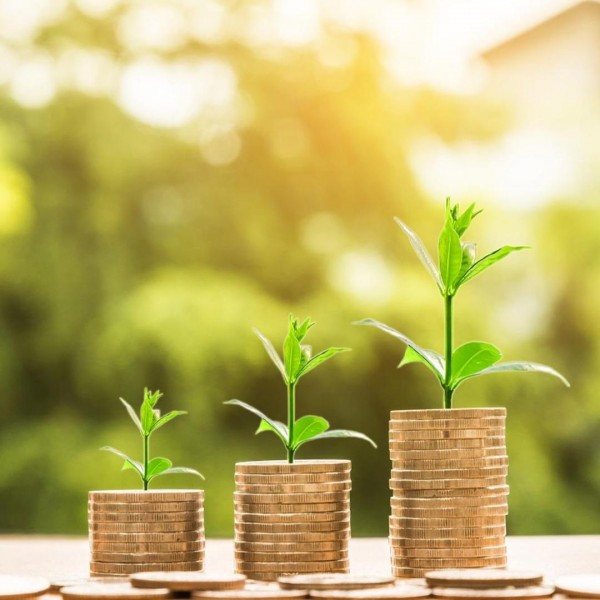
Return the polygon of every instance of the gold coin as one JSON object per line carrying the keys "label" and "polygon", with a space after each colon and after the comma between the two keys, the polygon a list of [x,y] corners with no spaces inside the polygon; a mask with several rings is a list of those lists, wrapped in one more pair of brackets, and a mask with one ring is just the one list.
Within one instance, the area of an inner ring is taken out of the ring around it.
{"label": "gold coin", "polygon": [[493,477],[462,479],[440,479],[426,480],[418,479],[414,480],[408,479],[391,479],[389,483],[392,490],[438,490],[471,489],[488,488],[492,486],[500,486],[506,484],[506,475]]}
{"label": "gold coin", "polygon": [[204,550],[200,551],[177,552],[155,553],[129,553],[107,552],[92,550],[91,555],[92,562],[111,563],[157,563],[188,562],[202,560],[204,557]]}
{"label": "gold coin", "polygon": [[325,541],[307,542],[279,542],[267,543],[247,542],[235,540],[235,552],[267,553],[279,554],[283,553],[308,553],[330,551],[334,551],[340,553],[346,552],[348,547],[348,539],[342,540]]}
{"label": "gold coin", "polygon": [[393,508],[407,508],[434,509],[447,508],[456,509],[468,507],[484,507],[502,505],[507,505],[507,500],[508,490],[504,490],[494,493],[483,493],[479,495],[470,497],[444,497],[440,498],[430,497],[421,497],[391,496],[390,503]]}
{"label": "gold coin", "polygon": [[61,588],[60,593],[65,599],[72,600],[118,600],[132,598],[138,600],[151,600],[157,598],[168,598],[170,594],[168,589],[141,590],[133,587],[128,583],[91,583],[69,586]]}
{"label": "gold coin", "polygon": [[203,502],[204,494],[204,490],[148,490],[144,491],[128,490],[114,490],[110,491],[90,491],[88,495],[90,503],[121,503],[132,502],[137,503],[156,502],[160,503],[169,502]]}
{"label": "gold coin", "polygon": [[294,493],[296,494],[341,492],[351,490],[351,480],[337,482],[310,484],[303,483],[299,484],[245,484],[236,483],[236,491],[241,493],[264,494],[281,494]]}
{"label": "gold coin", "polygon": [[408,548],[426,548],[437,549],[450,548],[475,548],[505,545],[505,535],[482,535],[479,537],[470,537],[450,538],[432,537],[428,539],[421,539],[410,537],[404,537],[390,536],[389,541],[392,551],[395,547]]}
{"label": "gold coin", "polygon": [[541,584],[543,580],[543,576],[540,572],[488,569],[465,569],[461,570],[451,569],[427,573],[426,576],[427,583],[431,586],[474,588],[484,588],[514,586],[528,586]]}
{"label": "gold coin", "polygon": [[299,473],[261,474],[235,473],[235,483],[246,484],[296,484],[307,483],[311,484],[320,483],[329,483],[349,480],[350,476],[349,470],[341,471],[315,473]]}
{"label": "gold coin", "polygon": [[473,527],[504,526],[506,521],[505,516],[478,517],[456,518],[426,518],[400,517],[391,516],[389,519],[389,524],[395,527],[413,529],[424,527],[430,529],[438,527],[442,529],[448,528],[455,529],[465,527],[469,528]]}
{"label": "gold coin", "polygon": [[394,547],[394,557],[427,558],[441,559],[444,558],[460,558],[501,557],[506,556],[506,545],[500,545],[498,546],[490,546],[475,548],[444,548],[440,549],[424,548],[412,548]]}
{"label": "gold coin", "polygon": [[275,533],[318,532],[332,532],[350,528],[350,518],[341,521],[309,523],[299,523],[295,524],[291,523],[256,523],[240,521],[236,521],[234,524],[235,531],[250,533],[254,532]]}
{"label": "gold coin", "polygon": [[162,513],[173,512],[193,512],[203,509],[203,501],[183,501],[181,502],[148,502],[140,503],[124,502],[120,503],[110,502],[88,502],[88,508],[96,513],[153,513],[158,512]]}
{"label": "gold coin", "polygon": [[483,429],[449,429],[441,430],[431,429],[409,430],[403,430],[389,429],[389,436],[390,441],[403,441],[456,440],[479,439],[484,440],[488,438],[504,438],[505,432],[505,428],[485,428]]}
{"label": "gold coin", "polygon": [[50,588],[50,580],[40,577],[26,577],[7,575],[0,575],[0,597],[4,600],[18,600],[22,598],[28,598],[45,594]]}
{"label": "gold coin", "polygon": [[140,573],[130,578],[131,584],[136,587],[143,588],[149,588],[164,587],[174,591],[182,592],[218,590],[232,590],[243,589],[246,581],[246,577],[238,574],[226,575],[221,575],[195,572],[191,573],[183,572],[147,572]]}
{"label": "gold coin", "polygon": [[486,568],[501,568],[506,567],[507,563],[506,555],[499,557],[467,558],[434,559],[430,558],[422,559],[418,558],[400,557],[392,561],[394,566],[415,568],[438,569],[444,569],[451,568],[455,569]]}
{"label": "gold coin", "polygon": [[370,589],[354,590],[342,591],[344,590],[314,591],[310,593],[310,598],[317,598],[323,600],[399,600],[415,598],[421,598],[430,596],[430,591],[424,587],[404,584],[394,586]]}
{"label": "gold coin", "polygon": [[272,533],[250,533],[235,531],[235,541],[262,542],[312,542],[321,541],[346,540],[350,538],[350,528],[339,531],[329,532]]}
{"label": "gold coin", "polygon": [[91,542],[108,542],[131,543],[150,543],[204,541],[204,530],[192,530],[194,531],[180,532],[139,533],[106,532],[102,531],[90,531],[89,535]]}
{"label": "gold coin", "polygon": [[417,460],[434,460],[438,461],[445,460],[480,459],[492,457],[507,456],[506,445],[476,448],[453,448],[421,449],[399,448],[396,447],[397,442],[392,441],[390,444],[390,458],[392,461]]}
{"label": "gold coin", "polygon": [[422,509],[417,508],[397,507],[392,507],[392,516],[403,518],[447,519],[460,518],[490,517],[495,516],[506,516],[508,513],[508,506],[506,503],[501,505],[486,507],[472,507],[452,508],[430,509],[426,508]]}
{"label": "gold coin", "polygon": [[124,512],[115,513],[105,512],[96,512],[91,509],[88,514],[90,520],[96,523],[106,522],[127,523],[141,523],[174,522],[199,521],[203,519],[204,511],[202,510],[190,512],[168,512],[164,513],[154,512],[147,513],[131,512],[128,513]]}
{"label": "gold coin", "polygon": [[508,473],[508,469],[505,465],[498,467],[482,467],[458,469],[441,469],[437,470],[431,469],[424,470],[392,469],[391,474],[392,479],[402,480],[406,479],[411,480],[426,479],[424,480],[443,479],[470,479],[491,477],[506,476]]}
{"label": "gold coin", "polygon": [[439,587],[432,590],[434,596],[437,597],[449,598],[455,600],[469,600],[474,599],[497,600],[513,599],[532,598],[541,598],[553,596],[555,589],[551,586],[529,586],[525,587],[507,587],[487,589],[459,588],[443,588]]}
{"label": "gold coin", "polygon": [[407,451],[426,450],[450,450],[471,449],[494,448],[502,447],[505,451],[505,436],[497,436],[495,437],[459,439],[439,439],[417,440],[402,440],[391,439],[389,443],[390,450],[403,450]]}
{"label": "gold coin", "polygon": [[482,418],[458,419],[404,419],[400,420],[396,419],[391,419],[389,423],[390,429],[397,430],[422,430],[433,429],[437,430],[458,429],[479,429],[505,427],[506,417],[484,417]]}
{"label": "gold coin", "polygon": [[397,410],[391,411],[390,416],[391,420],[411,420],[434,419],[466,419],[473,418],[506,417],[506,408],[500,407],[486,408],[475,409],[433,409],[411,410]]}
{"label": "gold coin", "polygon": [[414,578],[423,578],[425,573],[427,572],[427,569],[414,569],[408,568],[392,567],[392,573],[394,577],[399,579]]}
{"label": "gold coin", "polygon": [[163,563],[106,563],[90,561],[90,572],[98,574],[126,575],[149,571],[198,571],[202,569],[203,562],[201,561]]}
{"label": "gold coin", "polygon": [[[490,485],[483,487],[478,487],[474,485],[470,485],[467,487],[454,487],[450,484],[447,488],[438,488],[426,489],[422,487],[414,489],[410,488],[403,488],[399,491],[395,491],[395,495],[400,495],[405,498],[417,497],[446,498],[452,497],[457,498],[466,496],[483,498],[487,496],[496,496],[501,494],[508,495],[509,491],[509,486],[498,483],[492,484],[493,478],[489,478]],[[506,478],[498,478],[503,484]],[[472,482],[477,480],[467,480]]]}
{"label": "gold coin", "polygon": [[101,542],[95,541],[91,541],[91,548],[92,552],[125,553],[165,553],[172,552],[176,553],[183,552],[197,552],[202,551],[206,548],[204,541],[179,542],[164,543],[160,542],[137,543]]}
{"label": "gold coin", "polygon": [[392,469],[425,470],[461,469],[474,468],[482,468],[508,466],[508,456],[504,455],[502,456],[491,456],[476,458],[470,458],[448,459],[434,460],[392,459]]}
{"label": "gold coin", "polygon": [[308,562],[331,561],[348,558],[348,550],[310,552],[287,552],[284,554],[279,552],[271,553],[235,550],[235,558],[242,562],[279,562],[283,556],[286,561],[295,563],[300,562]]}
{"label": "gold coin", "polygon": [[322,473],[327,472],[350,471],[351,467],[351,461],[347,460],[299,460],[291,464],[286,461],[263,461],[241,462],[236,463],[235,468],[236,474],[278,474],[301,473]]}
{"label": "gold coin", "polygon": [[88,527],[90,531],[97,531],[111,533],[153,533],[172,532],[199,531],[203,526],[202,520],[194,519],[196,520],[190,520],[178,522],[163,522],[141,523],[132,522],[128,523],[100,522],[88,521]]}
{"label": "gold coin", "polygon": [[328,512],[316,512],[273,514],[269,513],[243,512],[235,510],[234,516],[237,521],[249,523],[317,523],[348,520],[350,516],[349,510]]}
{"label": "gold coin", "polygon": [[394,579],[390,577],[380,576],[335,575],[326,575],[312,574],[314,575],[283,577],[279,578],[279,584],[281,588],[286,589],[313,590],[320,591],[341,590],[345,591],[354,590],[360,590],[372,588],[390,587],[394,585]]}
{"label": "gold coin", "polygon": [[337,512],[349,510],[350,506],[349,500],[341,502],[313,503],[309,504],[304,503],[280,504],[264,504],[246,503],[234,501],[235,508],[238,512],[251,513],[274,514],[308,513]]}
{"label": "gold coin", "polygon": [[[236,560],[236,566],[238,570],[243,571],[249,570],[253,572],[261,572],[302,573],[309,573],[335,571],[349,568],[349,563],[348,559],[339,559],[341,560],[310,562],[291,562],[287,560],[272,562],[247,562]],[[283,555],[282,559],[287,558]]]}
{"label": "gold coin", "polygon": [[587,598],[600,598],[600,575],[596,574],[584,574],[580,575],[573,575],[561,576],[556,579],[555,584],[557,592],[563,593],[570,597]]}
{"label": "gold coin", "polygon": [[206,600],[284,600],[300,598],[306,598],[306,594],[302,591],[282,590],[277,587],[270,587],[267,589],[258,589],[254,588],[234,591],[222,591],[200,592],[195,592],[191,597]]}
{"label": "gold coin", "polygon": [[259,504],[314,504],[331,503],[349,501],[349,491],[342,491],[340,492],[321,493],[267,494],[269,493],[259,494],[234,492],[234,501],[239,503],[248,504],[256,503]]}
{"label": "gold coin", "polygon": [[[293,573],[289,573],[275,572],[271,573],[267,572],[255,572],[247,571],[246,574],[248,578],[256,582],[276,582],[280,577],[294,575]],[[336,571],[328,571],[327,573],[328,575],[335,574],[347,574],[349,571],[348,567],[344,569],[340,569]]]}
{"label": "gold coin", "polygon": [[506,528],[503,524],[499,526],[466,527],[448,528],[418,528],[410,529],[406,527],[398,527],[390,526],[389,529],[391,537],[404,537],[412,539],[421,539],[468,538],[479,537],[502,536],[506,535]]}

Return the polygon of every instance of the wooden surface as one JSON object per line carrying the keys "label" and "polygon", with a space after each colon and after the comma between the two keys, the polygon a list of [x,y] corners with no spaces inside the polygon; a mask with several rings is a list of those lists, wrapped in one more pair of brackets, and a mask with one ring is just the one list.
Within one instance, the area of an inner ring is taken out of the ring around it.
{"label": "wooden surface", "polygon": [[[87,539],[78,537],[0,536],[0,574],[38,575],[54,579],[87,577],[88,548]],[[600,573],[600,536],[539,536],[535,537],[508,537],[509,568],[539,570],[551,579],[559,574],[580,573]],[[383,538],[358,538],[352,540],[350,550],[351,570],[355,573],[389,574],[390,570],[387,540]],[[205,570],[233,571],[233,542],[229,540],[207,540]]]}

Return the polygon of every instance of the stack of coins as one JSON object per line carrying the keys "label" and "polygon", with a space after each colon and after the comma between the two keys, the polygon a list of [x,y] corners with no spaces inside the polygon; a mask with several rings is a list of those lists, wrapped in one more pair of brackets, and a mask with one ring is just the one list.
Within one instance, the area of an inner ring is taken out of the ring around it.
{"label": "stack of coins", "polygon": [[91,553],[90,568],[91,575],[127,575],[144,571],[197,571],[203,568],[205,543],[203,510],[204,492],[200,490],[162,490],[140,491],[120,490],[116,491],[93,491],[89,492],[88,521]]}
{"label": "stack of coins", "polygon": [[236,491],[234,495],[235,515],[235,548],[236,570],[255,580],[276,580],[280,575],[302,573],[348,573],[348,545],[350,534],[350,479],[351,463],[347,460],[311,460],[289,463],[282,461],[269,461],[237,463],[235,473]]}
{"label": "stack of coins", "polygon": [[506,550],[505,543],[508,487],[506,483],[508,464],[505,441],[506,409],[502,408],[392,411],[390,423],[390,455],[392,463],[391,491],[391,515],[389,525],[393,575],[397,577],[422,577],[424,573],[433,569],[464,568],[500,568],[506,566]]}

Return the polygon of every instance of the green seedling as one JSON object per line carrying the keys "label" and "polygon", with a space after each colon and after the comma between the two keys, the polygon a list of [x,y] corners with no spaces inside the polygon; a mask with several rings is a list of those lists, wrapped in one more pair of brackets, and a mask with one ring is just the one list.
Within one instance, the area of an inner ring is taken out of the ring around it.
{"label": "green seedling", "polygon": [[302,343],[309,330],[315,323],[308,318],[301,323],[290,315],[287,334],[283,346],[283,361],[270,341],[258,329],[254,331],[264,346],[267,353],[280,372],[287,389],[287,424],[272,419],[251,405],[236,399],[230,400],[224,403],[240,406],[261,419],[256,434],[268,431],[273,432],[282,442],[286,450],[288,463],[293,463],[297,450],[306,443],[329,438],[358,438],[366,441],[376,447],[375,443],[368,437],[362,433],[350,430],[330,430],[328,421],[320,416],[308,415],[296,419],[296,386],[301,378],[323,363],[339,353],[349,351],[349,348],[332,347],[311,356],[311,347]]}
{"label": "green seedling", "polygon": [[190,474],[205,478],[202,474],[193,469],[185,467],[173,467],[172,461],[163,457],[150,458],[150,437],[158,429],[178,416],[188,413],[184,411],[171,411],[161,416],[159,410],[155,408],[158,401],[162,396],[160,391],[153,392],[144,388],[144,397],[138,415],[129,403],[122,398],[120,399],[143,439],[142,462],[136,461],[120,451],[110,446],[103,446],[100,450],[111,452],[124,460],[122,470],[134,470],[141,478],[144,491],[149,488],[150,481],[159,476],[171,474]]}
{"label": "green seedling", "polygon": [[374,319],[363,319],[356,324],[374,326],[403,342],[407,347],[403,358],[398,367],[413,363],[422,363],[435,375],[443,390],[443,406],[448,409],[452,408],[453,394],[460,385],[471,378],[489,374],[513,371],[533,371],[553,375],[569,386],[568,382],[560,373],[546,365],[530,362],[499,362],[502,357],[501,351],[493,344],[477,341],[468,342],[454,349],[453,344],[454,325],[453,320],[453,301],[459,289],[487,269],[510,254],[528,248],[524,246],[503,246],[477,260],[475,256],[476,244],[462,240],[473,219],[480,213],[473,203],[460,215],[458,205],[451,206],[450,199],[446,200],[445,224],[440,234],[438,244],[439,265],[436,265],[420,238],[399,219],[395,219],[423,264],[434,280],[444,301],[444,355],[429,349],[424,349],[400,332]]}

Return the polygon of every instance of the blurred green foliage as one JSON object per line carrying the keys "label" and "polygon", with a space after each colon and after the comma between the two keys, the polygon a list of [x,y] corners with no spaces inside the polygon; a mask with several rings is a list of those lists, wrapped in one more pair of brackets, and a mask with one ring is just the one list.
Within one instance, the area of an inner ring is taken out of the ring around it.
{"label": "blurred green foliage", "polygon": [[[402,88],[384,72],[376,40],[334,27],[323,32],[325,42],[353,47],[352,60],[330,67],[312,46],[257,47],[236,38],[213,43],[187,42],[176,50],[152,52],[167,61],[219,58],[235,70],[242,117],[235,124],[240,154],[217,165],[205,158],[197,139],[220,118],[209,111],[176,128],[152,127],[124,111],[112,96],[61,88],[53,100],[40,108],[24,108],[3,91],[0,97],[0,451],[0,529],[4,531],[85,532],[87,490],[138,486],[134,473],[116,471],[113,457],[97,450],[106,443],[135,453],[138,441],[117,398],[139,403],[144,386],[164,391],[163,409],[182,408],[191,413],[157,441],[154,450],[205,473],[207,535],[232,535],[233,466],[237,460],[284,458],[276,439],[250,436],[257,425],[250,415],[221,406],[223,401],[238,396],[281,420],[284,405],[280,383],[251,327],[279,340],[289,312],[310,316],[320,324],[313,341],[316,347],[334,344],[354,349],[303,381],[299,414],[321,414],[338,427],[363,430],[381,446],[377,451],[351,440],[332,441],[299,451],[299,457],[347,457],[353,460],[353,530],[356,535],[385,535],[387,529],[389,461],[385,450],[390,409],[441,406],[438,386],[417,366],[395,371],[404,349],[388,338],[349,324],[358,318],[374,316],[439,350],[442,343],[442,317],[436,292],[391,217],[397,214],[434,247],[443,198],[433,204],[419,189],[407,161],[412,142],[425,132],[448,141],[494,137],[503,129],[502,112],[477,100]],[[512,214],[489,206],[486,225],[474,224],[482,253],[494,246],[495,224],[505,220],[515,237],[506,243],[529,243],[535,250],[510,260],[465,291],[457,315],[457,343],[484,338],[505,347],[505,359],[525,358],[551,364],[571,379],[571,391],[547,377],[509,375],[466,384],[458,406],[507,406],[511,496],[510,533],[593,533],[598,525],[597,499],[600,492],[600,405],[595,394],[600,356],[600,215],[598,209],[561,199],[537,213]],[[65,47],[104,51],[118,67],[133,57],[115,33],[117,20],[131,8],[125,1],[103,18],[90,17],[73,6],[26,44],[26,49],[57,56]],[[195,478],[164,478],[163,486],[197,486]],[[235,17],[238,3],[222,3],[226,16]]]}

